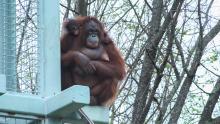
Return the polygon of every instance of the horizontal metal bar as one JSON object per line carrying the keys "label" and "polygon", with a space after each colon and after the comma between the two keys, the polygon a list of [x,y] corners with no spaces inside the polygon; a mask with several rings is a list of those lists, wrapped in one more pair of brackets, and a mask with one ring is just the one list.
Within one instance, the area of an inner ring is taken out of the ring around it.
{"label": "horizontal metal bar", "polygon": [[59,94],[56,95],[50,98],[46,99],[46,102],[45,102],[47,110],[46,113],[46,115],[50,116],[61,117],[65,117],[70,114],[82,107],[82,106],[87,104],[88,105],[90,101],[90,97],[89,88],[86,86],[82,86],[76,85],[72,87],[65,90]]}
{"label": "horizontal metal bar", "polygon": [[[71,87],[64,91],[54,95],[47,98],[43,98],[39,96],[30,95],[26,95],[17,93],[6,93],[1,96],[0,97],[0,104],[1,102],[0,108],[0,112],[5,112],[12,113],[16,114],[16,113],[32,115],[41,116],[50,116],[63,117],[63,113],[71,113],[76,110],[80,108],[84,105],[89,104],[89,100],[90,96],[89,92],[89,88],[85,86],[78,86],[76,85]],[[59,112],[62,113],[62,114],[59,114]]]}
{"label": "horizontal metal bar", "polygon": [[[72,122],[72,121],[76,122],[76,121],[81,118],[75,118],[77,117],[73,114],[77,112],[78,112],[79,108],[82,108],[83,112],[93,121],[97,124],[106,124],[108,123],[109,115],[108,116],[109,111],[107,107],[91,106],[85,106],[83,105],[88,105],[90,100],[89,88],[87,86],[83,86],[75,85],[59,93],[49,97],[45,98],[39,97],[41,96],[31,95],[27,95],[16,93],[6,93],[1,96],[0,97],[0,115],[1,117],[1,112],[4,112],[8,116],[21,118],[25,118],[26,114],[28,119],[28,116],[36,116],[37,117],[33,119],[40,119],[40,120],[46,117],[61,118],[70,120],[66,122]],[[18,116],[18,115],[22,115],[23,116]]]}
{"label": "horizontal metal bar", "polygon": [[43,116],[44,114],[45,109],[44,106],[44,99],[36,96],[26,95],[15,93],[5,93],[4,95],[0,96],[0,103],[1,103],[0,107],[0,111],[12,113],[19,113],[26,114],[39,115]]}
{"label": "horizontal metal bar", "polygon": [[0,117],[12,118],[21,119],[35,120],[42,120],[45,118],[43,117],[30,115],[20,114],[15,114],[3,112],[0,112]]}

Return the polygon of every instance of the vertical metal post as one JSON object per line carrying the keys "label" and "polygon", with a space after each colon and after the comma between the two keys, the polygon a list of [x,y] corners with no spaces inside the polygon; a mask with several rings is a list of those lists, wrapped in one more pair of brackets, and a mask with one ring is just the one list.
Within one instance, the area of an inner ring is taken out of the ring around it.
{"label": "vertical metal post", "polygon": [[61,91],[60,76],[60,39],[59,41],[60,33],[60,29],[59,24],[60,26],[59,19],[59,0],[39,0],[39,32],[40,62],[40,79],[42,79],[40,82],[41,94],[44,96],[50,96],[57,93]]}
{"label": "vertical metal post", "polygon": [[0,74],[4,74],[4,69],[3,66],[4,68],[3,58],[4,44],[4,4],[5,0],[1,0],[0,3]]}
{"label": "vertical metal post", "polygon": [[[9,53],[10,52],[5,50],[10,49],[11,49],[15,48],[15,32],[12,31],[15,31],[15,27],[12,26],[15,24],[15,21],[12,21],[14,19],[15,20],[15,13],[13,13],[15,8],[12,8],[8,9],[10,5],[7,5],[7,4],[6,0],[1,0],[0,3],[0,95],[6,92],[6,74],[8,79],[7,86],[8,90],[10,88],[14,90],[16,90],[16,84],[15,79],[17,78],[10,76],[15,74],[14,72],[16,67],[15,63],[14,58],[11,57],[9,57],[14,55],[15,58],[15,49],[14,50],[13,52]],[[10,0],[8,4],[14,4]],[[12,37],[8,37],[11,35],[6,33],[11,33]],[[12,19],[10,22],[6,22],[11,19]],[[13,14],[11,15],[6,15],[8,14]],[[6,57],[7,53],[9,55]],[[11,65],[7,64],[10,63],[11,63]],[[13,36],[14,38],[14,39],[12,38]],[[6,43],[7,41],[7,45]],[[10,18],[11,17],[13,18]],[[9,63],[6,63],[7,62]]]}
{"label": "vertical metal post", "polygon": [[5,56],[4,64],[6,79],[7,84],[6,86],[8,90],[15,91],[17,90],[16,73],[16,0],[3,0],[4,2],[4,22],[3,27],[4,25],[4,36],[5,40],[4,41],[5,47],[3,45],[3,48],[5,48],[3,54],[5,54],[2,56]]}
{"label": "vertical metal post", "polygon": [[6,81],[4,73],[4,55],[3,57],[4,53],[4,14],[5,6],[4,8],[5,0],[1,0],[0,3],[0,95],[2,95],[5,91],[6,88],[5,84],[6,86]]}
{"label": "vertical metal post", "polygon": [[[43,97],[45,97],[53,95],[59,93],[61,90],[60,68],[60,41],[59,39],[60,35],[59,24],[60,26],[59,19],[59,0],[39,0],[39,11],[38,9],[39,17],[39,38],[40,58],[40,78],[39,84],[40,82],[40,92]],[[45,124],[61,124],[61,119],[51,118],[46,118],[45,120]]]}

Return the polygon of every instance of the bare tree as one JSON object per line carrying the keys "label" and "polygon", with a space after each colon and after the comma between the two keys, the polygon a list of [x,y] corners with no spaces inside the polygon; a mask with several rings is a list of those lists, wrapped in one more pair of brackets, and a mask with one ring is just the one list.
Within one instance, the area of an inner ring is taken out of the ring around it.
{"label": "bare tree", "polygon": [[126,1],[108,0],[78,0],[74,1],[66,0],[60,3],[62,7],[61,11],[63,16],[66,14],[70,16],[66,11],[71,11],[74,15],[86,15],[97,16],[105,25],[111,36],[120,49],[125,58],[128,69],[127,78],[123,81],[120,89],[118,98],[115,103],[111,108],[110,119],[110,124],[125,124],[129,123],[136,124],[146,124],[151,123],[162,124],[168,123],[172,124],[179,123],[188,123],[192,124],[197,123],[219,123],[219,92],[219,79],[220,73],[218,60],[219,58],[220,44],[215,41],[215,37],[219,37],[220,25],[219,18],[212,12],[215,0],[200,0],[196,1],[188,0],[130,0]]}

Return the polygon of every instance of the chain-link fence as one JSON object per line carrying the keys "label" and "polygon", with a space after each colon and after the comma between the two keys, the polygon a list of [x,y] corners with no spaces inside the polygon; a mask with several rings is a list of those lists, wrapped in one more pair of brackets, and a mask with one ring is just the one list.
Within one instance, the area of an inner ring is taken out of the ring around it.
{"label": "chain-link fence", "polygon": [[38,0],[16,0],[16,71],[17,69],[16,74],[18,87],[18,91],[25,92],[29,92],[35,95],[38,91],[38,86],[37,88],[38,80],[38,72],[39,52],[38,35],[38,12],[37,14],[38,8]]}
{"label": "chain-link fence", "polygon": [[0,0],[0,6],[1,12],[0,14],[1,18],[0,23],[1,21],[0,31],[1,29],[0,38],[0,48],[1,46],[0,53],[1,58],[0,63],[0,74],[6,74],[7,90],[10,91],[23,92],[27,93],[36,94],[38,93],[38,77],[39,73],[38,69],[39,57],[38,31],[38,0]]}
{"label": "chain-link fence", "polygon": [[16,56],[15,51],[16,42],[16,38],[15,33],[16,35],[15,26],[15,19],[16,21],[15,12],[16,14],[15,7],[15,1],[11,0],[1,0],[0,3],[0,14],[1,18],[0,25],[1,25],[0,30],[1,30],[0,35],[0,40],[1,38],[0,45],[1,50],[0,53],[1,58],[0,60],[0,64],[1,70],[0,68],[1,74],[6,74],[7,84],[7,90],[14,90],[16,89],[16,85],[15,78],[16,73],[15,68],[16,70],[15,60]]}

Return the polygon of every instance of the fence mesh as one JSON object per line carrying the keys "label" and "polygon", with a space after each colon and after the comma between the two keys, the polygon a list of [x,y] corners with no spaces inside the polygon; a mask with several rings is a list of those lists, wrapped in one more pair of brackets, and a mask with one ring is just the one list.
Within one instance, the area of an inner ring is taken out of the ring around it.
{"label": "fence mesh", "polygon": [[38,94],[38,77],[39,73],[38,69],[39,57],[38,31],[38,7],[39,3],[38,0],[0,0],[0,58],[0,74],[6,75],[7,89],[9,91],[23,92],[27,92],[33,94]]}
{"label": "fence mesh", "polygon": [[[5,1],[7,0],[1,0],[0,5],[1,11],[0,9],[1,22],[0,20],[1,26],[1,33],[0,31],[1,37],[0,45],[1,49],[0,55],[1,57],[0,62],[1,70],[1,74],[5,74],[7,79],[7,89],[9,90],[16,89],[15,80],[15,74],[16,76],[15,69],[15,56],[16,58],[15,51],[15,43],[16,45],[15,38],[16,40],[15,35],[15,11],[13,11],[15,7],[15,3],[11,0]],[[11,87],[8,87],[9,86]]]}
{"label": "fence mesh", "polygon": [[38,74],[39,76],[38,69],[39,57],[38,30],[38,1],[36,0],[16,0],[16,71],[17,91],[22,92],[27,92],[33,94],[37,94],[38,92]]}

